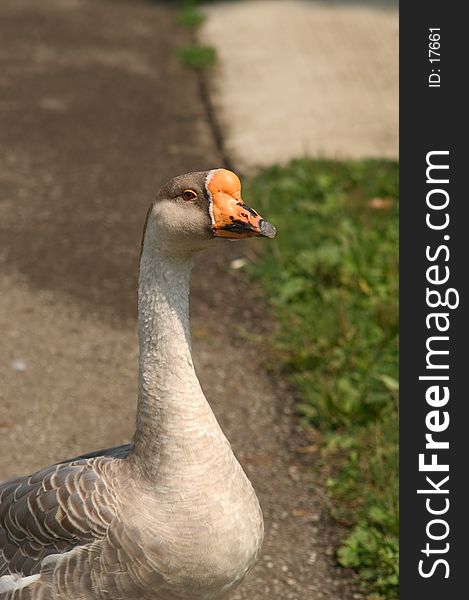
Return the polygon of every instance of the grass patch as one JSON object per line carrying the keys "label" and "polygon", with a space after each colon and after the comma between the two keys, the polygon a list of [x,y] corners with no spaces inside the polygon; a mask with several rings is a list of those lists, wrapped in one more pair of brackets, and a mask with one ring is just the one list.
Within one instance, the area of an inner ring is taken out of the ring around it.
{"label": "grass patch", "polygon": [[177,49],[180,60],[186,67],[196,69],[204,69],[213,66],[216,62],[216,49],[210,46],[203,46],[196,44],[185,46]]}
{"label": "grass patch", "polygon": [[304,160],[295,161],[285,168],[275,167],[264,170],[249,182],[249,195],[278,230],[277,238],[264,246],[252,271],[266,287],[278,325],[274,338],[277,361],[294,381],[302,398],[299,409],[307,422],[323,433],[324,442],[321,459],[336,517],[351,528],[338,553],[339,564],[355,569],[369,592],[388,599],[397,597],[398,573],[398,291],[398,166],[395,162],[380,160],[338,162]]}
{"label": "grass patch", "polygon": [[195,0],[183,0],[180,4],[180,9],[178,19],[179,24],[190,29],[194,29],[200,26],[205,20],[205,16],[201,12],[198,7],[198,2]]}
{"label": "grass patch", "polygon": [[[198,43],[194,34],[193,36],[194,41],[192,44],[178,48],[177,53],[182,64],[188,68],[200,70],[214,66],[217,60],[217,56],[216,49],[212,46],[205,46]],[[182,26],[195,32],[200,25],[204,22],[205,17],[199,9],[197,0],[182,0],[180,3],[180,8],[178,16],[178,23]]]}

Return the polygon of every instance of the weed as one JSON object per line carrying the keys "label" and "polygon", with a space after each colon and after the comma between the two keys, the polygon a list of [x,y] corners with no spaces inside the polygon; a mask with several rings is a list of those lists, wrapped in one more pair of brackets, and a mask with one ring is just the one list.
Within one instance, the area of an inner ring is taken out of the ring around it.
{"label": "weed", "polygon": [[200,26],[204,21],[205,17],[200,11],[197,6],[198,2],[195,0],[184,0],[180,3],[181,5],[179,14],[178,19],[179,24],[190,29],[194,29]]}
{"label": "weed", "polygon": [[[217,58],[216,49],[211,46],[204,46],[199,44],[195,38],[194,32],[192,36],[194,40],[192,44],[178,48],[177,53],[182,64],[189,68],[201,70],[211,67],[216,63]],[[205,19],[204,15],[199,10],[197,0],[181,0],[178,21],[180,25],[194,31],[202,24]]]}
{"label": "weed", "polygon": [[187,67],[195,69],[204,69],[213,66],[216,62],[216,50],[210,46],[203,46],[196,44],[180,47],[177,51],[181,62]]}

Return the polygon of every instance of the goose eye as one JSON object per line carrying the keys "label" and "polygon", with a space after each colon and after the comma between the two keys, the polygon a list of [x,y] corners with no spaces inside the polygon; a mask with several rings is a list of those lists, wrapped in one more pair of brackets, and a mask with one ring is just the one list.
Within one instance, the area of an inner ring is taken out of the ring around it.
{"label": "goose eye", "polygon": [[182,196],[185,201],[188,201],[193,200],[197,198],[197,194],[195,191],[188,189],[183,192]]}

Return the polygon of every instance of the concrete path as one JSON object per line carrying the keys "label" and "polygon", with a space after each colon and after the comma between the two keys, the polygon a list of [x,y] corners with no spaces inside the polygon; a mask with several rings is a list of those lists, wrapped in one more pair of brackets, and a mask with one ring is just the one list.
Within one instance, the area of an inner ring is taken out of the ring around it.
{"label": "concrete path", "polygon": [[327,157],[396,157],[398,152],[398,17],[397,2],[378,0],[361,1],[261,0],[209,3],[204,9],[208,17],[200,33],[202,41],[216,47],[220,59],[211,81],[212,98],[225,138],[226,150],[234,164],[246,171],[261,165],[281,163],[303,155]]}
{"label": "concrete path", "polygon": [[[195,75],[184,70],[175,59],[174,47],[185,42],[185,33],[176,28],[172,4],[137,0],[3,0],[0,4],[0,398],[0,481],[85,451],[128,441],[133,429],[136,398],[136,281],[140,236],[147,207],[158,185],[173,174],[220,165]],[[228,244],[223,252],[208,257],[195,271],[192,294],[192,320],[195,360],[205,392],[258,492],[266,519],[266,540],[261,560],[246,582],[232,597],[237,600],[349,600],[352,596],[348,574],[335,566],[332,556],[338,534],[328,521],[323,498],[309,480],[310,456],[296,452],[307,443],[293,418],[293,398],[283,383],[270,380],[259,357],[266,353],[244,335],[259,337],[269,326],[260,291],[229,265],[244,252],[242,245]]]}

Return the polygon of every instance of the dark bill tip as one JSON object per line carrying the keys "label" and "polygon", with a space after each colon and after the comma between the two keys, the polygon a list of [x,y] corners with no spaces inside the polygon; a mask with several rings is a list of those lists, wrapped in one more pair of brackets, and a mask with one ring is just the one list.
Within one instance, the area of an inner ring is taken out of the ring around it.
{"label": "dark bill tip", "polygon": [[261,235],[262,235],[269,238],[274,238],[276,234],[276,228],[270,223],[262,219],[261,220],[259,224],[259,228]]}

